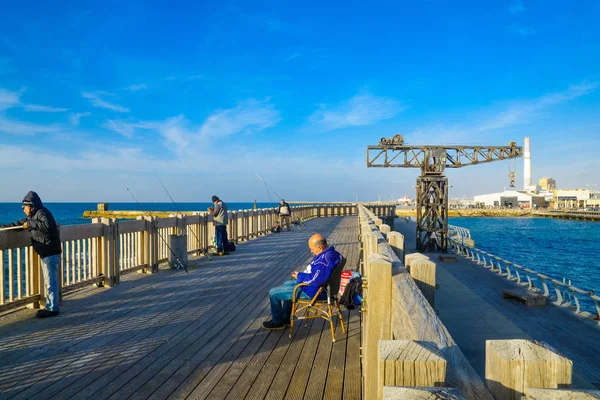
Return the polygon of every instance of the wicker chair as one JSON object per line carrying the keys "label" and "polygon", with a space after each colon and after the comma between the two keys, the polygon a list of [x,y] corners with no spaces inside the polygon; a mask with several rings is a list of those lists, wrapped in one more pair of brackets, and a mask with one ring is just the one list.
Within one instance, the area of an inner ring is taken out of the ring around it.
{"label": "wicker chair", "polygon": [[[335,342],[335,329],[333,319],[335,316],[339,317],[341,327],[344,335],[346,332],[339,303],[338,294],[340,286],[341,275],[346,263],[346,259],[342,257],[331,273],[326,283],[319,288],[315,296],[311,299],[305,299],[299,298],[299,289],[304,286],[309,286],[306,284],[299,284],[295,287],[292,301],[291,322],[289,333],[289,337],[292,338],[295,320],[305,320],[305,324],[308,325],[308,320],[315,318],[322,318],[328,321],[331,329],[332,341]],[[320,298],[323,290],[327,290],[327,298]],[[298,315],[304,311],[302,316]]]}

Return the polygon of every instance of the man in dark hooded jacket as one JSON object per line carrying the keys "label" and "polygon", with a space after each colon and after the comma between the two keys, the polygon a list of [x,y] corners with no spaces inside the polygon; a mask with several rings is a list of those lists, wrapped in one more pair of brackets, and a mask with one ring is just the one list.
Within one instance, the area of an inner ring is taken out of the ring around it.
{"label": "man in dark hooded jacket", "polygon": [[60,237],[58,227],[53,216],[47,208],[45,208],[40,198],[36,192],[30,191],[25,197],[22,202],[22,208],[27,217],[16,222],[3,225],[0,228],[19,226],[28,231],[31,238],[33,248],[40,257],[42,261],[42,270],[47,291],[46,302],[46,308],[37,312],[36,316],[40,318],[50,317],[59,315],[59,296],[58,273],[62,251]]}

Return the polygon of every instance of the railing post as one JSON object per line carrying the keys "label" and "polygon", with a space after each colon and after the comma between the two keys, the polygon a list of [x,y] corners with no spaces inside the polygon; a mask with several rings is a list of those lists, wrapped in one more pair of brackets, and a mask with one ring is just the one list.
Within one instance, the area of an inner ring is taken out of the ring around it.
{"label": "railing post", "polygon": [[383,386],[416,387],[444,387],[446,378],[446,360],[435,343],[422,341],[396,340],[380,340],[378,344],[378,351],[379,355],[377,376],[378,386],[378,392],[377,399],[383,400]]}
{"label": "railing post", "polygon": [[30,295],[39,295],[39,300],[28,305],[28,307],[35,309],[38,308],[44,308],[46,295],[44,285],[43,275],[41,272],[41,261],[39,255],[34,251],[32,246],[28,246],[26,249],[26,267],[29,271],[30,282],[29,287],[31,291]]}
{"label": "railing post", "polygon": [[363,328],[364,332],[363,351],[364,399],[377,399],[378,391],[377,371],[379,362],[378,345],[379,340],[392,340],[391,314],[392,300],[392,263],[379,254],[370,254],[368,258],[366,273],[368,284],[363,296],[366,300],[366,311],[364,315]]}
{"label": "railing post", "polygon": [[410,274],[413,278],[417,286],[421,291],[433,309],[435,304],[436,276],[436,264],[426,259],[417,259],[412,261],[410,270]]}
{"label": "railing post", "polygon": [[486,345],[486,357],[485,376],[486,384],[496,400],[513,400],[521,399],[527,388],[560,388],[569,387],[572,382],[572,361],[559,354],[555,349],[544,343],[525,340],[487,340]]}
{"label": "railing post", "polygon": [[404,249],[404,237],[400,232],[393,231],[388,234],[387,239],[390,245],[398,257],[404,265],[404,258],[405,254]]}
{"label": "railing post", "polygon": [[147,264],[147,269],[152,273],[158,272],[158,247],[159,239],[158,232],[156,226],[158,218],[153,216],[148,216],[143,218],[146,220],[146,229],[144,233],[144,250],[145,264]]}
{"label": "railing post", "polygon": [[380,227],[380,231],[385,239],[387,240],[387,235],[391,232],[391,228],[390,226],[386,224],[382,224]]}
{"label": "railing post", "polygon": [[102,247],[102,272],[105,277],[105,285],[111,287],[119,284],[118,253],[117,239],[118,235],[118,227],[116,219],[106,218],[101,218],[101,223],[103,224]]}

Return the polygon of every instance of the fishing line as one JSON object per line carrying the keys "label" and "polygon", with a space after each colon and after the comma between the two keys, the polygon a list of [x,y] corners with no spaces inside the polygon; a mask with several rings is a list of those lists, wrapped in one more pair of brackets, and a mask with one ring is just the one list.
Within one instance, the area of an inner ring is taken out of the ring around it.
{"label": "fishing line", "polygon": [[275,204],[272,200],[269,190],[273,192],[279,199],[283,199],[282,198],[276,191],[272,189],[262,177],[256,173],[255,174],[264,184],[268,194],[270,200],[273,205]]}
{"label": "fishing line", "polygon": [[[188,273],[189,273],[186,266],[182,263],[175,253],[164,238],[159,229],[156,230],[156,231],[163,242],[171,253],[177,262],[178,264],[177,270],[183,268],[187,274]],[[135,197],[128,187],[125,188],[134,200],[140,209],[146,216],[150,216],[150,214],[144,210],[144,209]]]}
{"label": "fishing line", "polygon": [[[183,215],[181,211],[179,209],[177,205],[160,178],[157,173],[154,173],[156,177],[167,194],[171,200],[176,209],[179,214]],[[203,249],[201,249],[201,253],[205,254],[208,258],[210,260],[212,260],[209,253]],[[192,233],[197,242],[200,243],[200,240],[193,230],[191,230]]]}

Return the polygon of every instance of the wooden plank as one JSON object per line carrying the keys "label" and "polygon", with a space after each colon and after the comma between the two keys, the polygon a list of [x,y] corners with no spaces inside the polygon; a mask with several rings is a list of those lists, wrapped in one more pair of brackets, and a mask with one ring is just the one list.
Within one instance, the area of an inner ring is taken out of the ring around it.
{"label": "wooden plank", "polygon": [[[40,339],[41,350],[31,359],[37,359],[40,354],[57,355],[61,354],[60,347],[51,350],[47,348],[52,342],[52,334],[56,334],[56,329],[64,331],[65,337],[69,338],[64,344],[65,348],[70,347],[79,358],[72,355],[65,357],[51,369],[53,378],[44,380],[24,377],[20,381],[29,383],[28,393],[40,398],[51,398],[56,393],[62,397],[85,398],[91,394],[98,398],[106,398],[112,393],[116,398],[128,392],[129,388],[140,387],[140,393],[151,393],[154,384],[146,386],[155,379],[165,382],[171,379],[171,373],[185,365],[185,360],[177,357],[172,358],[169,351],[160,351],[171,343],[174,337],[184,337],[179,343],[192,343],[183,339],[193,333],[202,323],[207,324],[206,316],[174,330],[169,321],[181,321],[191,310],[187,302],[192,299],[202,299],[201,290],[190,282],[186,285],[194,288],[189,297],[172,295],[172,286],[159,284],[160,280],[150,278],[149,283],[121,298],[109,300],[111,293],[120,292],[119,297],[128,291],[126,281],[111,290],[102,307],[112,303],[112,307],[117,307],[117,314],[111,309],[105,312],[75,314],[73,321],[80,319],[84,326],[73,325],[65,328],[61,319],[45,321],[54,331],[39,335],[38,329],[27,329],[24,324],[22,331],[29,331]],[[277,349],[275,339],[290,344],[289,338],[277,332],[266,332],[261,330],[259,334],[241,334],[227,336],[233,341],[221,341],[215,347],[215,351],[208,354],[205,365],[207,369],[207,386],[202,388],[203,393],[213,387],[212,393],[220,398],[240,390],[239,382],[246,382],[246,392],[249,396],[261,392],[261,381],[266,387],[284,378],[273,379],[277,374],[266,375],[256,371],[263,371],[274,360],[272,351],[265,356],[259,352],[266,350]],[[218,285],[223,275],[246,282],[251,273],[239,271],[239,263],[231,264],[229,268],[210,275],[213,284]],[[108,371],[114,376],[115,372],[129,370],[134,371],[118,381],[124,382],[120,386],[116,380],[116,387],[98,383],[103,392],[94,391],[88,387],[104,377]],[[140,296],[150,293],[158,302],[141,311],[140,307],[127,307],[133,301],[139,301]],[[340,226],[341,218],[334,221],[315,220],[314,228],[320,231],[331,230]],[[272,264],[268,266],[274,281],[281,280],[281,276],[288,273],[281,270],[279,259],[274,258]],[[27,354],[6,353],[15,367],[27,358]],[[305,261],[308,254],[304,240],[295,252],[303,255]],[[150,362],[151,369],[140,368],[136,366],[145,356]],[[319,330],[319,335],[330,340],[329,327]],[[128,321],[127,325],[137,329],[124,331],[117,326],[125,321]],[[255,247],[253,252],[260,253],[272,245],[266,244]],[[305,329],[299,328],[293,344],[303,343],[299,338]],[[283,350],[281,361],[287,364],[289,346]],[[80,303],[93,306],[96,301],[82,299]],[[119,334],[100,336],[102,340],[98,341],[97,336],[112,331]],[[332,234],[330,242],[335,242],[335,237],[344,238],[345,236]],[[254,362],[260,363],[261,369],[248,366]],[[251,326],[257,326],[261,321],[254,318]],[[208,305],[213,303],[206,303],[199,309],[208,311]],[[168,368],[154,363],[167,361]],[[0,350],[9,344],[0,340]],[[264,282],[265,274],[258,271],[258,275]],[[237,286],[231,286],[231,293],[235,292]],[[194,360],[193,368],[199,362],[200,358]],[[169,306],[171,296],[176,302]],[[0,368],[5,366],[3,358],[0,362]],[[221,291],[220,296],[227,296],[227,292]],[[137,374],[133,373],[138,368],[143,372]],[[262,293],[266,295],[268,283]],[[158,313],[150,319],[144,317]],[[38,369],[36,364],[36,370],[43,370],[43,365]],[[243,256],[251,256],[251,251]],[[201,285],[208,289],[211,285]],[[286,245],[285,241],[281,241],[281,245]],[[214,336],[215,341],[221,336]],[[13,379],[14,374],[6,379]],[[119,321],[113,324],[114,318]],[[151,286],[153,291],[147,292]],[[282,258],[290,255],[285,253]],[[76,353],[82,350],[86,353]]]}
{"label": "wooden plank", "polygon": [[[191,336],[189,334],[182,342],[190,345],[187,347],[180,342],[177,349],[180,354],[184,349],[191,354],[199,351],[201,355],[195,355],[191,357],[196,357],[196,362],[187,362],[185,368],[190,368],[192,364],[196,365],[203,358],[202,354],[206,354],[210,352],[213,347],[207,346],[204,343],[208,342],[211,346],[219,343],[217,342],[211,343],[209,341],[215,333],[224,333],[223,328],[227,326],[230,318],[236,315],[225,312],[226,318],[221,320],[219,324],[211,326],[210,330],[202,329],[196,329]],[[143,367],[141,363],[135,370],[127,370],[128,375],[124,376],[118,373],[116,379],[123,381],[129,376],[139,372],[139,369]],[[160,358],[161,362],[167,361],[174,356],[169,354],[168,356]],[[230,308],[234,309],[237,304],[235,301],[229,302]],[[247,297],[256,297],[250,292],[242,292]],[[270,281],[266,281],[262,285],[268,285]],[[242,304],[243,304],[247,301],[241,300]],[[175,380],[172,376],[169,380]],[[235,326],[234,322],[231,326]],[[173,343],[172,339],[169,343]],[[151,357],[150,361],[154,361]],[[111,382],[116,385],[114,381]]]}
{"label": "wooden plank", "polygon": [[170,380],[172,381],[174,379],[171,378]]}

